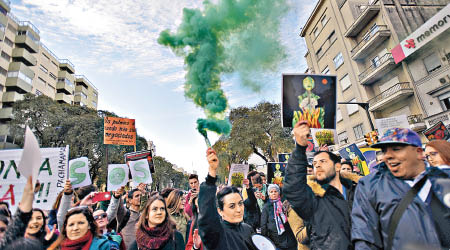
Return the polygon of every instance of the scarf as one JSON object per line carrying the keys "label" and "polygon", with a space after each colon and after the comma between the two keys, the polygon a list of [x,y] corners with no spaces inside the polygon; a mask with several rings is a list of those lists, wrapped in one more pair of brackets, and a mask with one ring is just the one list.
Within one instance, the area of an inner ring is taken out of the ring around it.
{"label": "scarf", "polygon": [[153,228],[148,227],[147,225],[143,225],[137,229],[136,234],[136,241],[138,248],[143,250],[158,249],[165,244],[166,244],[170,237],[170,232],[169,227],[167,221],[163,225]]}
{"label": "scarf", "polygon": [[[257,198],[257,202],[259,206],[261,213],[264,207],[264,200]],[[263,186],[261,190],[262,195],[263,194],[267,194],[267,190],[266,192],[267,187],[266,184],[263,184]]]}
{"label": "scarf", "polygon": [[277,200],[271,200],[272,204],[273,202],[274,210],[274,217],[276,224],[278,235],[280,235],[284,233],[285,232],[285,228],[284,225],[287,221],[287,218],[283,211],[283,206],[279,197]]}
{"label": "scarf", "polygon": [[61,246],[61,250],[89,250],[90,247],[92,243],[94,237],[90,230],[84,235],[84,236],[76,240],[71,240],[67,238],[62,242]]}

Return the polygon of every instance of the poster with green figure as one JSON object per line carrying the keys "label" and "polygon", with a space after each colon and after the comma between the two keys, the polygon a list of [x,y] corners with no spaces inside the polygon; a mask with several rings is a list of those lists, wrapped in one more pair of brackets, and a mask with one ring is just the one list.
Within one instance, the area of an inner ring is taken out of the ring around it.
{"label": "poster with green figure", "polygon": [[279,162],[268,162],[267,165],[267,182],[270,183],[279,185],[281,187],[283,186],[283,182],[285,174],[285,170],[287,165],[287,163]]}
{"label": "poster with green figure", "polygon": [[107,191],[115,191],[121,187],[126,185],[128,183],[129,177],[129,169],[127,165],[125,164],[110,164],[108,166],[107,187]]}
{"label": "poster with green figure", "polygon": [[69,161],[69,177],[73,188],[77,188],[85,186],[91,185],[92,183],[89,172],[89,162],[87,157],[82,157],[74,159],[73,159]]}
{"label": "poster with green figure", "polygon": [[140,183],[149,184],[153,183],[152,182],[152,177],[150,171],[149,165],[147,159],[140,159],[142,160],[132,161],[128,162],[132,178],[133,183],[133,187],[137,187]]}
{"label": "poster with green figure", "polygon": [[292,74],[283,74],[282,91],[282,119],[283,127],[294,127],[296,123],[303,120],[307,121],[310,128],[324,128],[335,129],[336,109],[336,76],[326,75]]}

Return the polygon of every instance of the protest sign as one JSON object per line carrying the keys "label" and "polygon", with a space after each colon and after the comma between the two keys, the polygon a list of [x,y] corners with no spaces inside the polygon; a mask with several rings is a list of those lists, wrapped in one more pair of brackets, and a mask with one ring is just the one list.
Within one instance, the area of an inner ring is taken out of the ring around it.
{"label": "protest sign", "polygon": [[283,186],[283,182],[285,174],[285,170],[287,165],[287,163],[277,162],[268,162],[267,165],[267,181],[268,183],[277,184],[281,187]]}
{"label": "protest sign", "polygon": [[321,147],[319,146],[325,145],[329,146],[336,145],[338,142],[336,131],[332,129],[311,129],[312,138],[316,147]]}
{"label": "protest sign", "polygon": [[129,166],[132,177],[133,185],[135,187],[141,183],[150,184],[152,183],[152,177],[149,168],[148,161],[145,159],[140,159],[142,160],[132,161],[128,162],[128,166]]}
{"label": "protest sign", "polygon": [[18,170],[27,180],[31,175],[33,186],[34,186],[37,180],[39,169],[41,157],[40,149],[39,145],[35,136],[31,130],[28,126],[26,126],[24,147],[22,153],[22,154],[18,168]]}
{"label": "protest sign", "polygon": [[69,177],[73,188],[76,188],[91,185],[92,183],[89,172],[89,162],[87,157],[82,157],[80,158],[74,159],[69,161]]}
{"label": "protest sign", "polygon": [[[38,169],[38,179],[41,184],[41,187],[36,196],[34,202],[33,207],[40,208],[44,210],[50,210],[59,192],[63,190],[65,182],[68,176],[68,163],[69,147],[55,148],[41,148],[40,151],[41,157]],[[26,178],[20,174],[17,167],[20,163],[20,161],[23,151],[21,148],[16,150],[0,150],[0,201],[8,202],[12,211],[15,211],[22,196],[23,190],[26,184]]]}
{"label": "protest sign", "polygon": [[339,151],[341,157],[347,160],[352,162],[353,166],[357,166],[359,170],[359,172],[363,175],[367,175],[369,174],[369,170],[367,166],[366,160],[363,154],[356,145],[357,144],[352,144],[340,150]]}
{"label": "protest sign", "polygon": [[377,151],[380,151],[380,149],[376,148],[360,148],[360,150],[363,154],[366,160],[367,165],[370,173],[373,172],[374,167],[377,165],[377,161],[376,157]]}
{"label": "protest sign", "polygon": [[114,117],[104,117],[104,144],[125,145],[132,145],[130,146],[136,145],[136,136],[135,121],[134,119],[130,119]]}
{"label": "protest sign", "polygon": [[291,74],[283,74],[282,79],[282,121],[283,127],[293,127],[299,121],[306,120],[311,128],[323,128],[336,129],[336,76],[326,75]]}
{"label": "protest sign", "polygon": [[249,165],[247,164],[231,164],[231,166],[228,181],[228,186],[231,186],[242,187],[243,181],[243,180],[247,178],[247,176],[249,169]]}
{"label": "protest sign", "polygon": [[124,156],[125,158],[125,162],[127,163],[130,161],[134,161],[143,159],[147,159],[150,170],[151,173],[155,173],[155,171],[152,156],[152,151],[148,150],[143,150],[141,151],[134,152],[130,153],[126,153]]}
{"label": "protest sign", "polygon": [[423,133],[429,141],[436,140],[448,140],[450,137],[450,133],[448,129],[447,129],[442,121],[440,121],[428,129],[423,132]]}
{"label": "protest sign", "polygon": [[386,130],[394,128],[410,128],[410,126],[406,115],[399,115],[401,116],[396,116],[385,118],[377,119],[375,120],[378,131],[379,136],[383,136]]}
{"label": "protest sign", "polygon": [[107,187],[107,191],[115,191],[121,187],[126,185],[129,179],[128,175],[129,173],[129,169],[127,165],[125,164],[109,164],[108,167]]}
{"label": "protest sign", "polygon": [[289,153],[278,153],[278,162],[280,162],[287,163],[291,154]]}

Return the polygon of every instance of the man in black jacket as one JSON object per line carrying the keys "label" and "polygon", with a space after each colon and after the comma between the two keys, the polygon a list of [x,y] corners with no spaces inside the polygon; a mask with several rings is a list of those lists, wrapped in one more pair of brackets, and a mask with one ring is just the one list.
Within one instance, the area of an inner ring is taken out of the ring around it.
{"label": "man in black jacket", "polygon": [[298,122],[294,129],[294,133],[297,145],[289,160],[284,185],[284,194],[286,198],[290,203],[297,214],[309,225],[308,232],[311,243],[310,249],[353,249],[351,241],[351,219],[350,217],[354,192],[356,184],[346,179],[341,179],[339,174],[340,166],[340,160],[338,156],[326,151],[320,151],[315,154],[313,161],[314,172],[318,183],[325,189],[325,193],[323,197],[316,195],[307,183],[307,170],[308,164],[305,152],[308,144],[308,137],[310,133],[310,129],[306,122]]}

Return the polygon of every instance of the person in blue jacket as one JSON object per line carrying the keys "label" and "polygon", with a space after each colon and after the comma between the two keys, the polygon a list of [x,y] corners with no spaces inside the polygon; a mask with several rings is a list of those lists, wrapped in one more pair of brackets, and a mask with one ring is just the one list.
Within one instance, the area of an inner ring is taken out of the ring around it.
{"label": "person in blue jacket", "polygon": [[402,215],[392,236],[392,249],[405,249],[411,246],[427,249],[441,248],[450,249],[450,210],[443,201],[444,191],[441,180],[448,181],[450,176],[450,169],[446,167],[429,168],[429,164],[425,161],[420,136],[410,129],[394,128],[387,131],[377,144],[372,145],[372,147],[381,148],[383,153],[383,162],[377,166],[378,170],[361,179],[356,189],[352,212],[352,239],[356,249],[388,249],[389,226],[395,210],[406,193],[417,183],[425,183],[422,187]]}

